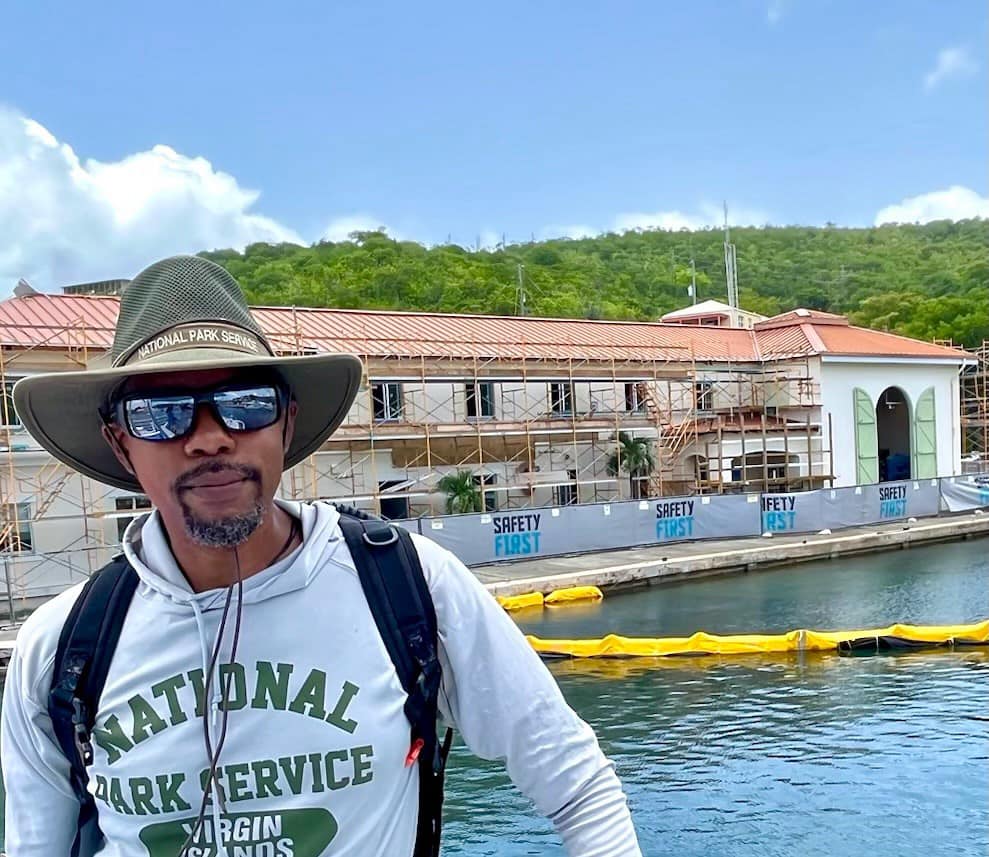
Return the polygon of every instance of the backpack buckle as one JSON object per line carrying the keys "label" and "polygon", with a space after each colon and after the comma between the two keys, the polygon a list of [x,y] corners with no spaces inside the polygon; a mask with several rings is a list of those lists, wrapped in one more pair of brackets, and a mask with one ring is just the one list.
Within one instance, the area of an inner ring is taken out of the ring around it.
{"label": "backpack buckle", "polygon": [[73,729],[73,736],[75,747],[84,766],[88,766],[93,763],[94,753],[87,721],[85,707],[83,701],[76,696],[72,700],[73,713],[71,721]]}
{"label": "backpack buckle", "polygon": [[397,542],[399,537],[393,526],[387,525],[376,526],[372,529],[365,527],[363,534],[363,540],[370,546],[376,548],[385,547]]}

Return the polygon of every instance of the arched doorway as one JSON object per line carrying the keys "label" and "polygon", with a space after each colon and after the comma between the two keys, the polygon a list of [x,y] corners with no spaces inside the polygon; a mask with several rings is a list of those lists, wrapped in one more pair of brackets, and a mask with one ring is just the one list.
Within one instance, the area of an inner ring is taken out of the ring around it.
{"label": "arched doorway", "polygon": [[878,446],[879,482],[903,480],[911,478],[912,465],[911,456],[911,419],[909,398],[900,387],[892,386],[885,389],[880,395],[876,405],[876,427]]}

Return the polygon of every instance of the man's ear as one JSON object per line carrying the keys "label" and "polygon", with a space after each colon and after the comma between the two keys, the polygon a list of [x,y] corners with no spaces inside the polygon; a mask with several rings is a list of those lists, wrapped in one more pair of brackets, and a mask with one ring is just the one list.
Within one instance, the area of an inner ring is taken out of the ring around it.
{"label": "man's ear", "polygon": [[294,436],[294,432],[295,422],[298,410],[298,403],[292,398],[286,410],[286,419],[283,432],[283,453],[287,454]]}
{"label": "man's ear", "polygon": [[108,444],[119,462],[127,472],[136,477],[136,475],[127,453],[123,447],[117,434],[114,426],[105,422],[101,428],[101,432],[105,440]]}

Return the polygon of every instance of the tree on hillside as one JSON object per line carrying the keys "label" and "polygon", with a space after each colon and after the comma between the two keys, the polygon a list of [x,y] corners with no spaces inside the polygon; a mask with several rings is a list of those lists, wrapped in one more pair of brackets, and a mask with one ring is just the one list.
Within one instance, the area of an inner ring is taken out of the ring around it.
{"label": "tree on hillside", "polygon": [[[688,306],[689,259],[696,263],[699,299],[726,299],[722,233],[715,228],[692,232],[654,230],[517,244],[474,252],[451,243],[429,247],[393,239],[382,230],[358,232],[341,242],[323,241],[312,246],[251,244],[242,252],[223,250],[203,254],[229,269],[243,285],[253,304],[378,308],[496,314],[516,313],[518,265],[524,265],[528,315],[586,318],[655,319],[672,310]],[[851,316],[855,322],[927,340],[938,336],[972,347],[989,335],[985,318],[989,301],[989,219],[917,225],[887,225],[862,229],[803,227],[735,228],[732,233],[737,249],[740,299],[743,307],[768,316],[802,306]]]}

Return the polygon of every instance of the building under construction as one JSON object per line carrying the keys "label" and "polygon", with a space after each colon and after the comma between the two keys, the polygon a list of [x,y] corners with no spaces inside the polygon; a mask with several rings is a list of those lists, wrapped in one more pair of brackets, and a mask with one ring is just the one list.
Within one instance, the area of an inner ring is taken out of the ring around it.
{"label": "building under construction", "polygon": [[[294,499],[332,498],[362,506],[392,519],[461,511],[553,506],[652,496],[798,490],[853,483],[865,471],[859,462],[837,459],[834,450],[857,443],[834,443],[856,427],[830,399],[849,401],[861,373],[849,373],[848,360],[940,365],[946,372],[920,375],[912,370],[900,395],[918,398],[921,391],[953,380],[955,393],[938,393],[938,419],[958,423],[946,408],[951,395],[957,395],[959,351],[849,326],[845,318],[801,310],[756,323],[751,329],[713,325],[680,313],[676,324],[516,318],[332,309],[256,308],[254,314],[277,351],[284,354],[352,353],[363,357],[365,376],[357,402],[338,431],[320,451],[285,474],[282,495]],[[70,471],[54,460],[26,434],[13,411],[10,390],[16,379],[38,371],[76,371],[104,362],[113,337],[118,301],[114,296],[24,293],[0,303],[0,381],[4,385],[0,544],[11,608],[18,598],[50,595],[102,566],[116,548],[127,522],[149,506],[146,497],[112,489]],[[880,403],[880,392],[868,393],[874,405],[873,430],[894,418],[895,396]],[[957,467],[957,444],[936,450],[922,469]],[[890,431],[888,447],[913,445],[911,424]]]}

